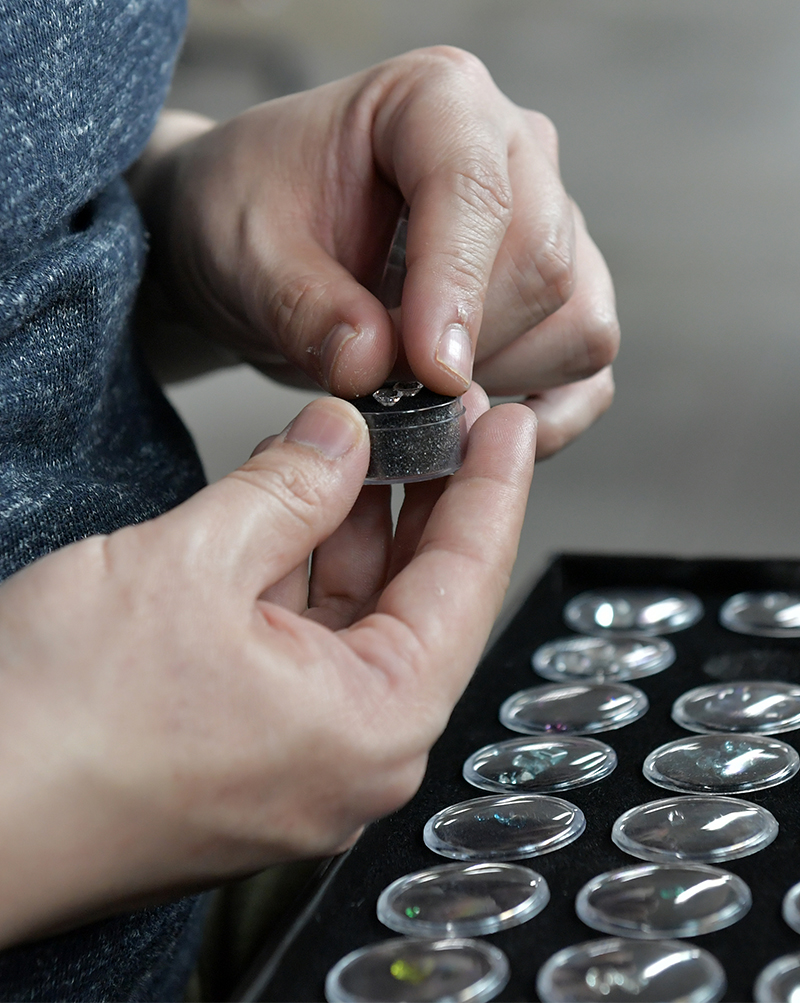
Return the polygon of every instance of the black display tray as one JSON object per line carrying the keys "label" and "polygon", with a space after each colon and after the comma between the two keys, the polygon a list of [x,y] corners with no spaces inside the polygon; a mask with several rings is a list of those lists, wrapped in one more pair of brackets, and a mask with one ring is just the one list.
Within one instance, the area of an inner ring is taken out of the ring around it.
{"label": "black display tray", "polygon": [[[444,806],[483,794],[461,779],[462,763],[472,751],[490,742],[513,737],[497,720],[501,702],[517,690],[545,682],[531,671],[530,655],[539,644],[569,634],[561,617],[564,602],[581,591],[604,586],[643,585],[680,587],[695,592],[705,604],[705,616],[692,628],[669,636],[678,651],[675,664],[660,674],[635,681],[652,703],[649,712],[635,724],[597,737],[611,744],[619,755],[618,769],[601,782],[559,794],[583,809],[588,825],[580,840],[554,853],[521,861],[541,873],[550,885],[551,901],[542,913],[524,925],[485,938],[505,951],[511,963],[511,980],[497,1000],[536,1000],[535,980],[539,968],[558,948],[603,936],[585,926],[574,913],[575,896],[585,881],[610,868],[637,863],[610,841],[612,823],[625,809],[669,794],[646,781],[640,769],[646,754],[660,744],[688,735],[669,718],[672,702],[686,690],[714,680],[704,668],[709,659],[725,653],[755,652],[746,669],[750,677],[800,681],[800,640],[753,638],[732,633],[719,626],[718,611],[725,598],[741,590],[800,589],[800,560],[680,560],[671,558],[564,555],[555,558],[483,659],[431,755],[427,775],[416,797],[400,811],[371,825],[352,850],[325,869],[281,942],[269,945],[238,999],[271,1001],[322,1001],[326,973],[345,953],[394,935],[378,922],[374,908],[379,894],[390,882],[407,873],[447,861],[428,850],[421,839],[425,821]],[[800,950],[800,938],[784,924],[779,910],[784,892],[800,878],[800,776],[780,786],[744,796],[766,807],[776,816],[781,829],[775,842],[757,854],[721,865],[745,879],[754,895],[751,912],[732,927],[693,939],[717,957],[727,972],[726,1001],[750,1000],[755,976],[772,958]],[[800,731],[778,736],[800,750]]]}

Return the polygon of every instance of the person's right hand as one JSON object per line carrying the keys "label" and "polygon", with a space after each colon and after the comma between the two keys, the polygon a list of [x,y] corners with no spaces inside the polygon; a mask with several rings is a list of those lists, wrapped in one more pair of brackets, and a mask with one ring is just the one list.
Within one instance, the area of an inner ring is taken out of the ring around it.
{"label": "person's right hand", "polygon": [[35,563],[0,586],[0,839],[3,851],[3,894],[0,898],[0,943],[7,944],[293,858],[326,855],[346,845],[365,823],[399,806],[413,794],[424,772],[427,756],[476,664],[503,596],[516,549],[534,456],[535,420],[530,408],[507,404],[482,415],[472,429],[464,467],[450,479],[411,487],[393,540],[387,488],[360,489],[369,458],[365,425],[355,409],[343,400],[325,399],[310,404],[290,427],[238,470],[159,519],[72,545]]}

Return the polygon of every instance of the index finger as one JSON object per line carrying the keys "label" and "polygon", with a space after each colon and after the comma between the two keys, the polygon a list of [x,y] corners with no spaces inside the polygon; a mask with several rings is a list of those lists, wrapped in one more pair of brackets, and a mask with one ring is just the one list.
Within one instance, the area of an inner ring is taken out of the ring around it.
{"label": "index finger", "polygon": [[396,182],[410,206],[406,256],[407,273],[402,297],[402,336],[406,357],[417,378],[430,388],[445,394],[461,394],[470,383],[473,357],[491,270],[511,219],[512,197],[508,163],[507,114],[514,107],[500,94],[482,63],[468,53],[443,47],[414,54],[419,61],[416,74],[406,66],[375,119],[375,155],[383,171]]}
{"label": "index finger", "polygon": [[342,633],[342,638],[363,660],[380,670],[418,706],[426,706],[440,716],[448,714],[476,666],[505,594],[519,539],[533,467],[536,421],[530,410],[522,405],[506,404],[486,412],[472,427],[465,465],[452,478],[434,508],[411,562],[386,586],[374,613]]}

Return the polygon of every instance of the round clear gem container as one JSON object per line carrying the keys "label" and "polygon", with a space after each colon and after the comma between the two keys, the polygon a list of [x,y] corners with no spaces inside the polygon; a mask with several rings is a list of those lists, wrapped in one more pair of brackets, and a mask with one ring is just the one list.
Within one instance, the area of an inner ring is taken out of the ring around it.
{"label": "round clear gem container", "polygon": [[691,690],[677,699],[672,708],[672,718],[676,723],[690,731],[703,733],[716,732],[743,732],[763,734],[777,734],[800,729],[800,687],[787,683],[757,680],[707,685]]}
{"label": "round clear gem container", "polygon": [[331,969],[326,978],[325,992],[328,1003],[432,1003],[436,1001],[451,1001],[461,1003],[484,1003],[494,998],[507,983],[509,974],[508,960],[501,950],[484,942],[466,939],[435,940],[401,937],[370,945],[348,954]]}
{"label": "round clear gem container", "polygon": [[774,960],[764,968],[757,978],[754,987],[754,1003],[795,1003],[800,997],[800,954],[783,955]]}
{"label": "round clear gem container", "polygon": [[617,765],[617,755],[611,747],[595,739],[578,736],[566,736],[562,738],[524,738],[507,740],[483,747],[471,755],[464,764],[463,777],[472,785],[484,790],[526,793],[541,793],[571,789],[599,781],[611,773]]}
{"label": "round clear gem container", "polygon": [[705,734],[680,739],[661,746],[649,754],[645,760],[643,770],[645,777],[658,786],[671,790],[688,793],[729,794],[758,790],[779,785],[794,776],[800,767],[800,757],[792,747],[777,739],[758,735],[745,735]]}
{"label": "round clear gem container", "polygon": [[738,799],[721,796],[690,795],[676,796],[637,806],[619,816],[612,829],[612,840],[623,851],[637,858],[658,862],[683,860],[710,863],[716,863],[746,856],[759,851],[775,840],[779,826],[774,816],[762,806]]}
{"label": "round clear gem container", "polygon": [[548,885],[540,874],[524,866],[506,863],[457,863],[435,867],[404,876],[387,887],[378,898],[377,911],[379,920],[391,929],[404,934],[433,938],[484,935],[519,925],[531,919],[544,909],[550,898]]}
{"label": "round clear gem container", "polygon": [[722,625],[731,631],[754,636],[779,637],[800,637],[800,593],[796,592],[768,591],[770,592],[743,592],[729,598],[720,609],[719,618]]}
{"label": "round clear gem container", "polygon": [[785,895],[782,904],[782,913],[784,920],[791,929],[800,934],[800,881],[789,889]]}
{"label": "round clear gem container", "polygon": [[571,629],[588,635],[613,635],[633,633],[648,635],[661,635],[688,629],[703,616],[703,606],[698,597],[686,590],[655,588],[610,588],[581,593],[569,601],[564,608],[564,620]]}
{"label": "round clear gem container", "polygon": [[639,1003],[661,1003],[680,1000],[686,1003],[716,1003],[724,995],[726,984],[724,970],[715,957],[708,952],[691,944],[671,940],[637,941],[617,937],[590,941],[568,947],[554,954],[538,972],[536,989],[542,1003]]}
{"label": "round clear gem container", "polygon": [[587,925],[602,932],[639,939],[657,939],[667,937],[692,937],[728,927],[739,920],[749,911],[752,901],[748,885],[738,876],[701,863],[677,862],[643,864],[614,870],[595,877],[580,890],[576,899],[576,914]]}
{"label": "round clear gem container", "polygon": [[657,674],[674,663],[676,655],[674,646],[667,639],[628,636],[614,639],[603,637],[577,636],[562,638],[542,645],[533,653],[532,664],[537,674],[552,681],[623,682]]}
{"label": "round clear gem container", "polygon": [[650,704],[646,696],[640,689],[621,683],[586,683],[576,682],[540,686],[520,691],[506,700],[501,707],[499,716],[502,724],[511,730],[527,734],[558,733],[591,734],[620,728],[637,720],[645,714]]}
{"label": "round clear gem container", "polygon": [[429,849],[443,856],[459,860],[486,861],[507,861],[542,855],[559,849],[574,841],[583,833],[586,824],[584,814],[577,806],[559,798],[540,795],[496,795],[473,799],[447,807],[430,818],[424,827],[423,838]]}

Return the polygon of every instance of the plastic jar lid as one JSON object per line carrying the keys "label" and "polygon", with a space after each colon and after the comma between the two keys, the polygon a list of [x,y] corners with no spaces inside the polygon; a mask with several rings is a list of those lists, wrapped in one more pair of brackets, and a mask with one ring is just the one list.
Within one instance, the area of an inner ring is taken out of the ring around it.
{"label": "plastic jar lid", "polygon": [[688,1003],[717,1003],[725,993],[726,979],[722,966],[710,953],[691,944],[670,940],[640,941],[618,938],[610,938],[573,945],[554,954],[539,971],[536,984],[537,992],[542,1003],[627,1003],[634,999],[639,1003],[661,1003],[668,1000],[682,1000]]}
{"label": "plastic jar lid", "polygon": [[501,707],[499,716],[502,724],[511,730],[527,734],[592,734],[620,728],[637,720],[645,714],[649,706],[646,695],[635,687],[619,683],[594,683],[574,682],[539,686],[521,691],[506,700]]}
{"label": "plastic jar lid", "polygon": [[564,619],[569,627],[581,633],[593,635],[621,634],[633,632],[648,635],[661,635],[686,629],[696,623],[703,615],[703,607],[698,597],[686,590],[655,588],[610,588],[584,592],[570,600],[564,608]]}
{"label": "plastic jar lid", "polygon": [[756,853],[774,841],[779,829],[778,822],[766,808],[740,799],[714,795],[678,795],[632,808],[618,817],[612,828],[612,840],[620,849],[638,858],[651,861],[670,861],[687,860],[710,863],[726,861]]}
{"label": "plastic jar lid", "polygon": [[327,1003],[433,1003],[437,1001],[457,1001],[461,1003],[485,1003],[498,994],[508,981],[509,967],[505,954],[497,948],[484,942],[464,939],[431,940],[400,937],[370,945],[346,955],[327,974],[325,989]]}
{"label": "plastic jar lid", "polygon": [[548,885],[542,876],[529,868],[517,864],[484,862],[441,865],[407,875],[393,882],[380,895],[377,905],[378,919],[392,930],[412,936],[437,937],[463,937],[484,935],[519,925],[531,919],[544,909],[550,898]]}
{"label": "plastic jar lid", "polygon": [[513,739],[488,745],[474,752],[464,764],[463,776],[472,785],[484,790],[524,793],[540,793],[565,790],[597,782],[610,774],[617,766],[616,752],[608,745],[595,739],[578,736],[566,736],[561,738],[537,737]]}
{"label": "plastic jar lid", "polygon": [[800,686],[779,682],[757,680],[714,684],[696,688],[684,694],[675,701],[672,708],[672,717],[675,722],[688,730],[701,733],[724,732],[743,732],[772,735],[800,729]]}
{"label": "plastic jar lid", "polygon": [[651,863],[616,869],[592,878],[579,892],[576,901],[576,911],[580,919],[589,926],[602,932],[638,939],[657,939],[667,937],[692,937],[728,927],[743,917],[750,910],[752,899],[748,885],[738,876],[701,863],[679,862],[675,863]]}
{"label": "plastic jar lid", "polygon": [[469,800],[447,807],[430,818],[424,827],[423,838],[428,848],[441,855],[459,860],[506,861],[541,855],[555,851],[577,839],[585,831],[586,822],[583,812],[575,805],[559,798],[540,795],[497,795]]}
{"label": "plastic jar lid", "polygon": [[629,636],[620,638],[580,636],[558,639],[540,646],[532,656],[533,669],[541,676],[552,681],[621,682],[648,676],[661,672],[675,661],[675,647],[667,639]]}

